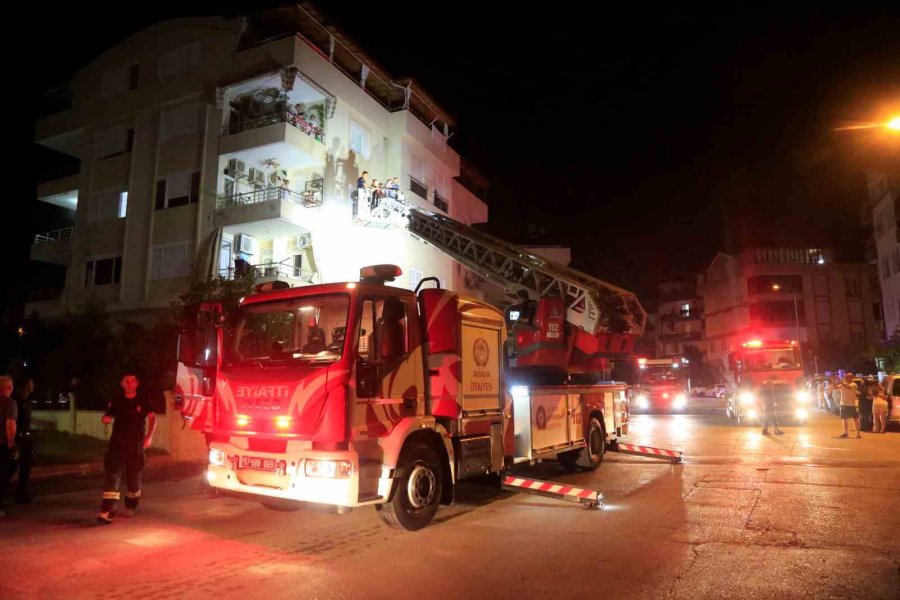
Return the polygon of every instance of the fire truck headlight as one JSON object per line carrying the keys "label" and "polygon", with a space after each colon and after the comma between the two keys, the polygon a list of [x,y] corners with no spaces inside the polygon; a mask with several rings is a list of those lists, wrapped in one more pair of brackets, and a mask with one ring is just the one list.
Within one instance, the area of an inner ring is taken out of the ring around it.
{"label": "fire truck headlight", "polygon": [[209,449],[209,464],[216,466],[224,466],[226,457],[224,451],[217,449]]}
{"label": "fire truck headlight", "polygon": [[352,471],[352,465],[351,461],[345,460],[325,460],[305,459],[304,472],[307,477],[334,478],[349,478]]}
{"label": "fire truck headlight", "polygon": [[676,410],[680,410],[685,408],[687,404],[687,398],[685,394],[678,394],[675,398],[673,402],[673,406]]}
{"label": "fire truck headlight", "polygon": [[801,390],[796,393],[796,399],[801,403],[806,403],[810,401],[810,395],[807,391]]}
{"label": "fire truck headlight", "polygon": [[742,392],[739,397],[740,401],[742,405],[749,405],[753,403],[755,399],[752,393],[748,392]]}
{"label": "fire truck headlight", "polygon": [[636,397],[636,403],[639,408],[644,409],[649,408],[649,398],[645,395],[641,394]]}
{"label": "fire truck headlight", "polygon": [[757,419],[758,415],[756,411],[754,410],[749,410],[746,414],[747,419],[753,421]]}
{"label": "fire truck headlight", "polygon": [[808,417],[808,412],[805,408],[801,408],[797,410],[796,415],[799,420],[806,420]]}

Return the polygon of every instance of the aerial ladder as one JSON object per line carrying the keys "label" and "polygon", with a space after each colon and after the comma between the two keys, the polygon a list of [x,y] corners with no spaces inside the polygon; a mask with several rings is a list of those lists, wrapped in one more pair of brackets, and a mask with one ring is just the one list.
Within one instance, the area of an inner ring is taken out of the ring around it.
{"label": "aerial ladder", "polygon": [[448,217],[409,205],[401,199],[385,198],[372,210],[369,202],[360,202],[355,218],[364,225],[405,227],[415,237],[434,246],[483,278],[509,289],[526,290],[528,298],[508,308],[506,312],[510,335],[507,350],[513,368],[574,373],[608,372],[610,359],[622,358],[632,353],[635,340],[643,333],[647,316],[635,294],[606,282],[536,255]]}

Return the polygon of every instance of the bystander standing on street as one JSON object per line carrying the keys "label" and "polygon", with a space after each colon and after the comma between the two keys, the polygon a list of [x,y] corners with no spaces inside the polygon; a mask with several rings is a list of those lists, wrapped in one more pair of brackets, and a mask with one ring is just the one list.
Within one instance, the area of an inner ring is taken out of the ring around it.
{"label": "bystander standing on street", "polygon": [[34,383],[31,377],[26,375],[16,378],[14,395],[17,405],[16,445],[18,453],[18,475],[15,499],[16,504],[30,504],[34,501],[29,491],[29,483],[35,452],[31,428],[32,424],[32,410],[31,397],[34,391]]}
{"label": "bystander standing on street", "polygon": [[837,397],[840,407],[840,415],[842,420],[843,432],[840,437],[845,438],[849,438],[848,421],[853,420],[856,430],[856,437],[861,439],[860,426],[860,422],[858,408],[859,398],[857,394],[857,387],[853,380],[853,373],[849,372],[845,374],[844,381],[836,385],[833,394]]}
{"label": "bystander standing on street", "polygon": [[0,376],[0,518],[4,515],[2,508],[16,455],[16,447],[15,443],[16,433],[17,405],[12,395],[14,386],[12,378],[8,375]]}
{"label": "bystander standing on street", "polygon": [[873,400],[878,382],[873,379],[866,379],[862,389],[859,394],[859,400],[860,426],[863,431],[871,432],[873,429],[873,418],[872,414]]}
{"label": "bystander standing on street", "polygon": [[874,432],[882,433],[886,432],[886,427],[888,412],[888,399],[883,385],[878,383],[874,396],[872,405],[873,427]]}

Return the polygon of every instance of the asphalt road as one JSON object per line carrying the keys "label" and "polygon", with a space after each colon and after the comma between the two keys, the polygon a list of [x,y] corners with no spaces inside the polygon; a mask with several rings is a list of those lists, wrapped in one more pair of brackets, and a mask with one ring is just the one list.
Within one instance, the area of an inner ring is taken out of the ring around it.
{"label": "asphalt road", "polygon": [[340,516],[323,511],[275,512],[253,503],[205,495],[195,468],[149,473],[139,515],[104,527],[93,524],[100,497],[96,477],[41,481],[36,505],[9,507],[0,524],[0,598],[89,598],[133,600],[179,598],[253,599],[306,598],[624,598],[812,598],[897,599],[900,588],[900,432],[863,435],[863,439],[839,439],[840,420],[817,412],[808,426],[787,426],[785,436],[762,437],[758,429],[728,425],[716,401],[692,401],[692,415],[634,415],[629,442],[685,451],[682,466],[609,452],[596,473],[566,474],[551,462],[535,466],[528,475],[595,487],[607,496],[606,510],[591,510],[552,499],[500,491],[491,480],[461,484],[456,505],[439,510],[435,524],[415,534],[388,529],[371,507]]}

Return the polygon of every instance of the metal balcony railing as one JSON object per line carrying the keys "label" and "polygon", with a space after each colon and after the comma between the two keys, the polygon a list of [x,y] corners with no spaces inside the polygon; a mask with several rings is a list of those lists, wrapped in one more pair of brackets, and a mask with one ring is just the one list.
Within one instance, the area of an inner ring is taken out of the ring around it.
{"label": "metal balcony railing", "polygon": [[445,199],[437,193],[435,191],[434,195],[433,202],[436,208],[446,213],[448,212],[449,204],[446,199]]}
{"label": "metal balcony railing", "polygon": [[57,242],[63,239],[66,239],[72,237],[74,227],[68,227],[39,233],[34,236],[33,244],[40,244],[52,242]]}
{"label": "metal balcony railing", "polygon": [[224,132],[230,135],[261,128],[280,123],[289,123],[294,127],[320,142],[325,144],[325,130],[321,127],[315,125],[305,119],[287,111],[283,112],[279,111],[260,116],[234,115],[229,118],[225,125]]}
{"label": "metal balcony railing", "polygon": [[[315,272],[296,267],[287,263],[288,258],[286,261],[276,263],[272,262],[253,265],[249,265],[247,274],[252,276],[256,281],[267,280],[290,280],[299,281],[312,284]],[[233,267],[220,270],[220,276],[224,279],[232,280],[242,275],[239,269]]]}
{"label": "metal balcony railing", "polygon": [[317,180],[307,185],[307,189],[301,192],[275,187],[262,188],[249,192],[220,197],[217,202],[217,209],[247,206],[262,203],[280,201],[284,200],[293,202],[308,208],[320,207],[323,202],[321,185],[315,185],[322,180]]}

